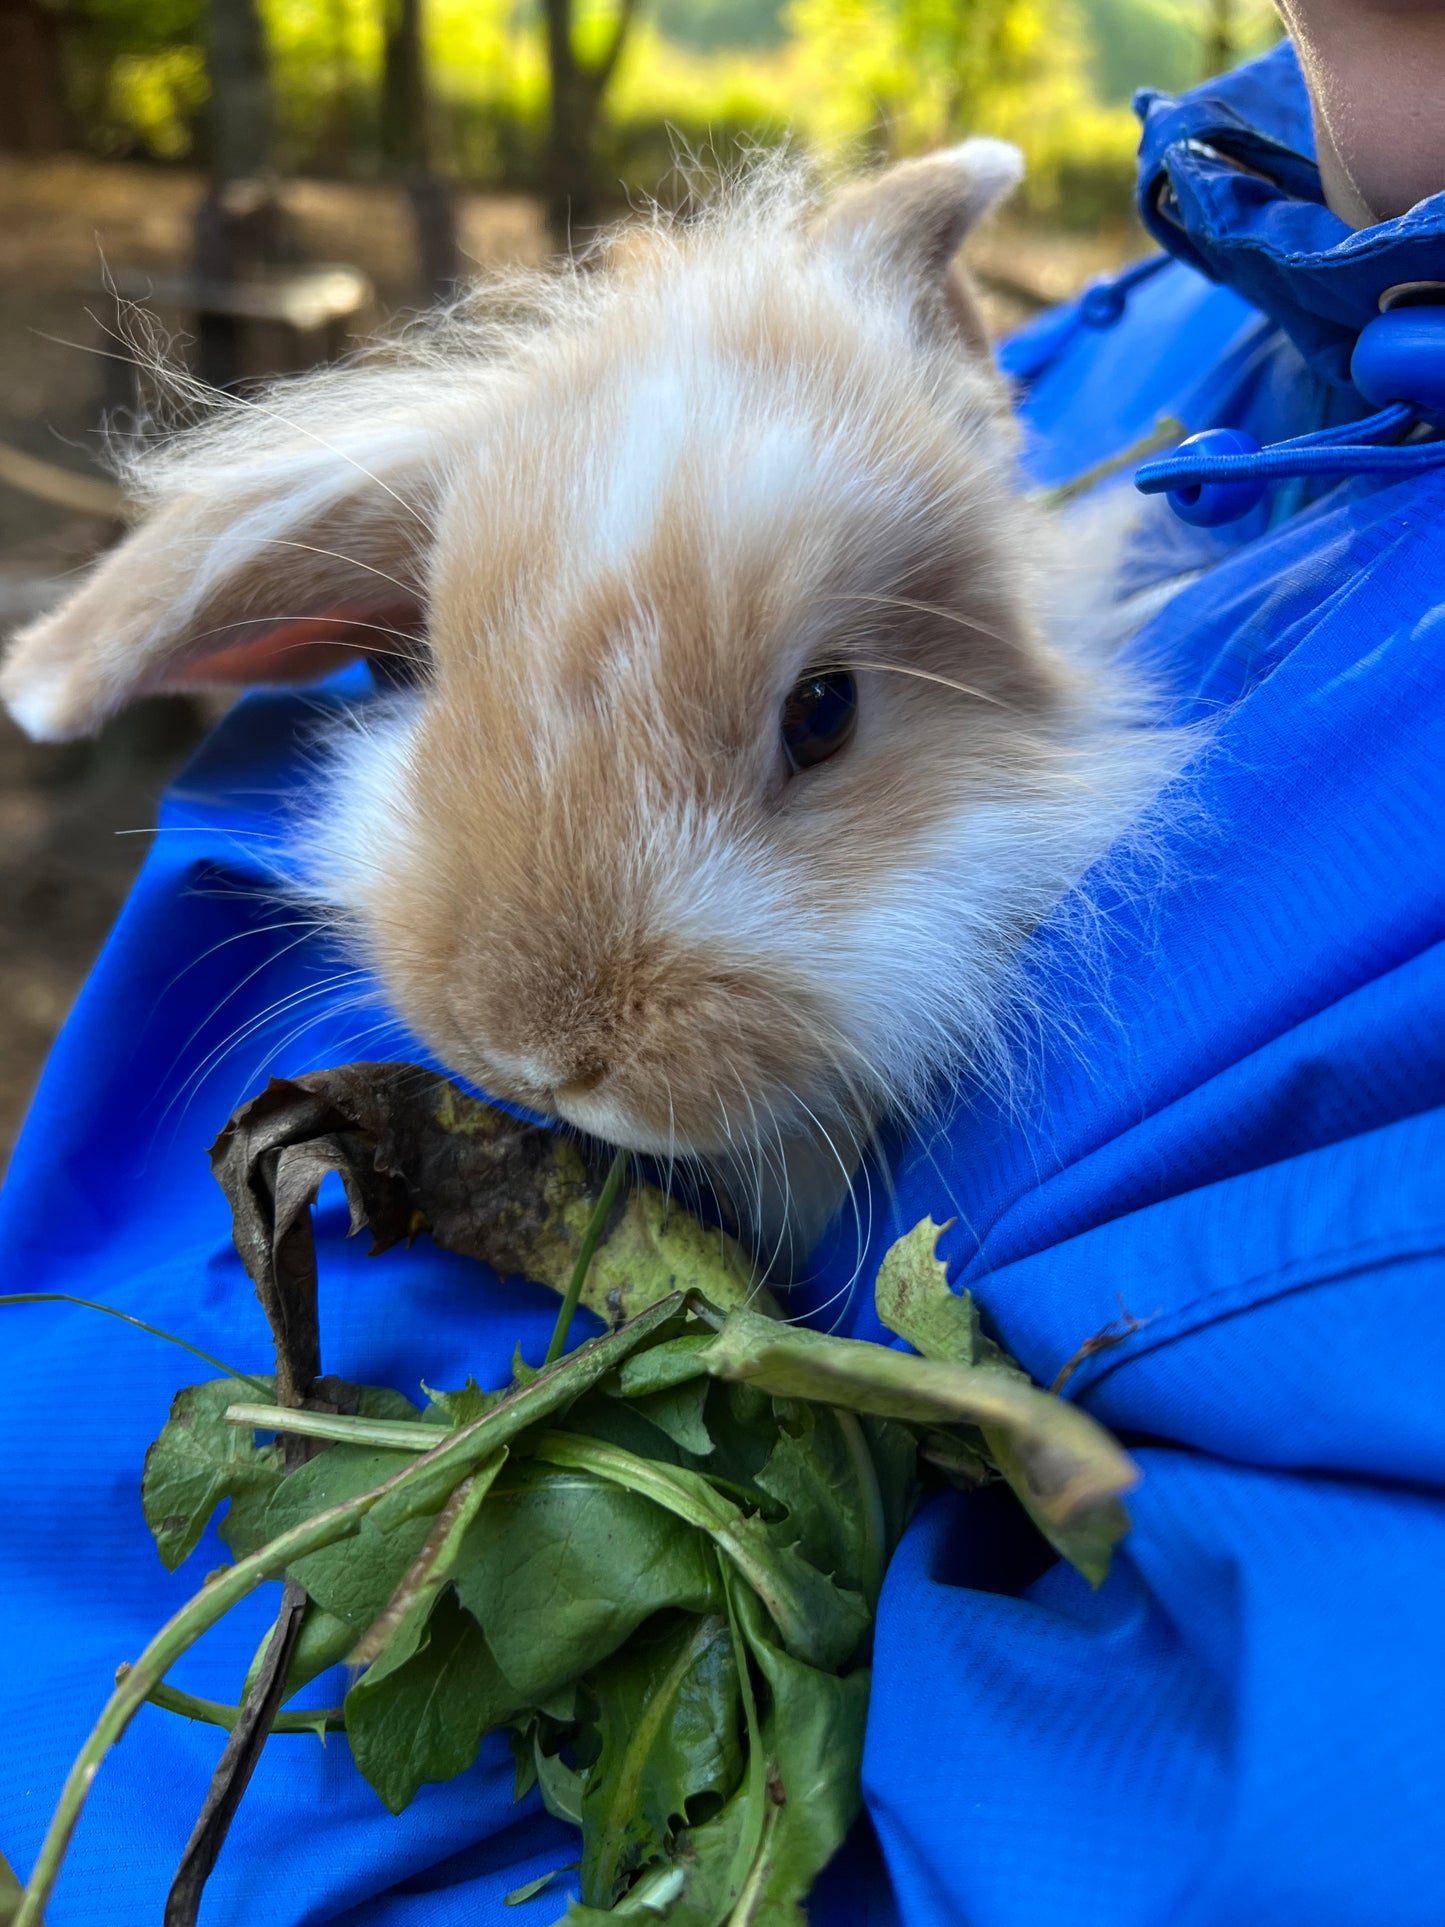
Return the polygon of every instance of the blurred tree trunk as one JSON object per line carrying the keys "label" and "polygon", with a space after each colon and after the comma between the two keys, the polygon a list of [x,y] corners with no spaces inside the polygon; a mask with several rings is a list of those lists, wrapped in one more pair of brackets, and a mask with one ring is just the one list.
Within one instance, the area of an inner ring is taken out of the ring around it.
{"label": "blurred tree trunk", "polygon": [[599,59],[590,65],[579,58],[573,38],[573,0],[544,0],[551,90],[551,110],[546,160],[545,186],[548,224],[556,244],[565,248],[574,232],[584,232],[598,224],[600,201],[596,140],[604,95],[614,73],[636,10],[636,0],[620,0],[613,31]]}
{"label": "blurred tree trunk", "polygon": [[330,92],[317,150],[322,170],[344,176],[348,168],[354,136],[352,121],[353,78],[349,53],[349,19],[345,0],[328,0],[326,14],[331,56]]}
{"label": "blurred tree trunk", "polygon": [[1235,26],[1232,0],[1210,0],[1209,18],[1206,33],[1203,69],[1205,78],[1233,69],[1238,56],[1235,40]]}
{"label": "blurred tree trunk", "polygon": [[0,152],[34,155],[54,153],[69,144],[70,131],[59,44],[59,20],[40,0],[0,0]]}
{"label": "blurred tree trunk", "polygon": [[[210,92],[206,128],[210,183],[195,217],[193,237],[194,267],[201,282],[223,283],[242,280],[279,264],[286,256],[283,214],[270,166],[273,119],[271,89],[262,22],[256,0],[208,0],[206,56]],[[197,369],[203,379],[218,386],[232,385],[240,375],[240,328],[235,316],[208,309],[203,299],[197,317]]]}
{"label": "blurred tree trunk", "polygon": [[451,187],[434,172],[430,110],[426,75],[422,0],[387,0],[385,16],[381,117],[381,149],[386,166],[403,184],[411,201],[421,281],[429,298],[443,298],[454,290],[460,268]]}
{"label": "blurred tree trunk", "polygon": [[271,94],[263,28],[256,0],[208,0],[206,54],[210,93],[208,125],[209,156],[213,180],[218,183],[258,179],[265,174],[269,161],[272,127]]}

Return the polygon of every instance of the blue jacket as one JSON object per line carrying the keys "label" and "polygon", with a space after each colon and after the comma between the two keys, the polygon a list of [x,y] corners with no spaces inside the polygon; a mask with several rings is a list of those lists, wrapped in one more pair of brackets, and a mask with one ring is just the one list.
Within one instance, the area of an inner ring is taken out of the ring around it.
{"label": "blue jacket", "polygon": [[[1187,716],[1215,725],[1158,888],[1113,903],[1107,998],[1083,997],[1068,1045],[1044,1056],[1031,1114],[1006,1117],[964,1094],[947,1125],[893,1146],[894,1196],[875,1186],[869,1257],[925,1213],[954,1217],[952,1261],[1018,1357],[1044,1382],[1124,1304],[1147,1324],[1077,1372],[1067,1390],[1130,1442],[1143,1469],[1131,1535],[1099,1593],[1039,1552],[995,1494],[937,1500],[916,1519],[888,1575],[864,1775],[870,1816],[818,1892],[814,1922],[984,1927],[1436,1927],[1445,1915],[1445,563],[1443,474],[1278,488],[1245,523],[1196,539],[1210,564],[1142,639]],[[256,895],[277,792],[298,779],[296,740],[309,704],[358,699],[344,683],[316,698],[254,697],[219,731],[170,796],[155,851],[52,1059],[2,1201],[7,1285],[101,1297],[256,1370],[268,1348],[202,1147],[264,1073],[407,1049],[376,1011],[358,1010],[323,943]],[[1061,480],[1128,448],[1165,413],[1273,438],[1365,412],[1348,385],[1348,345],[1392,284],[1445,278],[1445,195],[1359,235],[1322,207],[1300,77],[1288,48],[1180,102],[1144,97],[1143,201],[1149,225],[1180,262],[1095,294],[1010,345],[1039,479]],[[154,1559],[139,1511],[138,1467],[189,1364],[147,1337],[76,1310],[0,1311],[0,1851],[27,1870],[66,1766],[126,1659],[223,1554],[210,1542],[174,1577]],[[269,1746],[206,1898],[207,1927],[437,1927],[503,1920],[502,1894],[573,1855],[572,1837],[530,1799],[514,1808],[507,1749],[489,1741],[474,1769],[391,1819],[354,1771],[344,1743],[280,1737]],[[319,1211],[328,1369],[405,1388],[504,1373],[515,1341],[539,1356],[553,1305],[423,1245],[368,1261],[328,1195]],[[137,1927],[154,1922],[219,1749],[219,1734],[148,1708],[102,1771],[49,1917],[53,1927]],[[179,1667],[178,1685],[232,1700],[274,1602],[258,1597]],[[824,1253],[813,1300],[823,1321],[874,1331],[857,1293],[823,1309],[853,1273],[856,1233],[845,1225]]]}

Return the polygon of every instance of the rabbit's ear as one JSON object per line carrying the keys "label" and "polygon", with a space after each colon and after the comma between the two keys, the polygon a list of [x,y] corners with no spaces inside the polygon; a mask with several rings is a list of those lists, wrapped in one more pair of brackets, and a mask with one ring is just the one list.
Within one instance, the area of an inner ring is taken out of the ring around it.
{"label": "rabbit's ear", "polygon": [[273,447],[251,432],[233,444],[224,430],[194,453],[161,458],[152,486],[157,506],[60,607],[16,633],[0,673],[0,697],[28,735],[53,742],[89,734],[138,695],[201,684],[309,680],[357,650],[405,653],[421,625],[426,562],[431,544],[428,475],[419,422],[404,432],[372,436],[370,447],[280,435]]}
{"label": "rabbit's ear", "polygon": [[824,252],[853,262],[873,279],[882,278],[916,297],[923,318],[952,324],[975,347],[986,348],[986,340],[968,289],[953,269],[954,258],[972,227],[1017,187],[1024,174],[1023,156],[1011,143],[989,138],[975,138],[919,159],[902,162],[844,191],[824,212],[818,235]]}

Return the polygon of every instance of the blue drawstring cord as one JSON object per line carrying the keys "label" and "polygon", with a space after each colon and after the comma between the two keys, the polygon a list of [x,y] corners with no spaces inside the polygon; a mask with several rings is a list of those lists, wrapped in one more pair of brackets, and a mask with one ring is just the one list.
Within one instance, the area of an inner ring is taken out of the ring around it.
{"label": "blue drawstring cord", "polygon": [[1261,447],[1252,437],[1233,429],[1209,430],[1189,438],[1176,451],[1142,464],[1135,474],[1135,486],[1144,494],[1167,493],[1179,518],[1203,527],[1241,518],[1263,498],[1266,483],[1284,478],[1368,474],[1402,475],[1420,472],[1445,464],[1445,441],[1381,445],[1417,426],[1424,414],[1410,403],[1396,403],[1363,420]]}
{"label": "blue drawstring cord", "polygon": [[1173,256],[1162,253],[1151,255],[1113,275],[1099,279],[1089,284],[1072,304],[1046,313],[1003,342],[997,352],[997,364],[1017,389],[1024,390],[1050,368],[1081,329],[1103,331],[1113,327],[1123,317],[1130,294],[1173,263]]}
{"label": "blue drawstring cord", "polygon": [[[1445,437],[1401,442],[1417,428],[1445,425],[1445,307],[1428,304],[1388,308],[1360,330],[1349,371],[1357,393],[1377,411],[1363,419],[1264,446],[1241,429],[1220,427],[1194,434],[1171,453],[1144,462],[1135,472],[1135,485],[1143,494],[1166,494],[1177,516],[1194,525],[1212,527],[1242,518],[1259,505],[1269,483],[1280,480],[1371,474],[1399,477],[1445,466]],[[1106,330],[1122,319],[1132,292],[1171,265],[1172,256],[1158,253],[1086,288],[1073,307],[1048,316],[1003,346],[999,366],[1017,385],[1026,386],[1050,366],[1079,327]],[[1294,506],[1287,495],[1276,503],[1276,512]]]}
{"label": "blue drawstring cord", "polygon": [[1087,326],[1098,329],[1111,327],[1123,317],[1129,294],[1173,263],[1173,257],[1165,252],[1143,258],[1111,276],[1101,278],[1088,285],[1079,296],[1076,311],[1079,319]]}
{"label": "blue drawstring cord", "polygon": [[1268,483],[1279,479],[1370,474],[1402,476],[1445,466],[1445,438],[1400,443],[1399,438],[1445,415],[1445,309],[1391,309],[1368,324],[1358,339],[1351,365],[1352,380],[1360,395],[1377,406],[1377,413],[1360,420],[1262,447],[1251,435],[1234,428],[1214,428],[1188,438],[1174,452],[1141,464],[1134,485],[1144,494],[1165,493],[1180,520],[1209,528],[1242,518],[1260,503]]}

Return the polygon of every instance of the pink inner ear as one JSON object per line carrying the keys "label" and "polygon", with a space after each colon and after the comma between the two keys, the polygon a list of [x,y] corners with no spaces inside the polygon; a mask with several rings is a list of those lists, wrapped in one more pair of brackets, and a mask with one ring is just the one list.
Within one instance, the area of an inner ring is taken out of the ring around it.
{"label": "pink inner ear", "polygon": [[178,667],[166,680],[171,687],[222,684],[295,684],[318,680],[359,655],[379,655],[405,649],[408,638],[420,636],[423,626],[420,610],[409,604],[368,611],[364,618],[356,611],[340,610],[292,620],[260,631],[251,638],[208,653]]}

